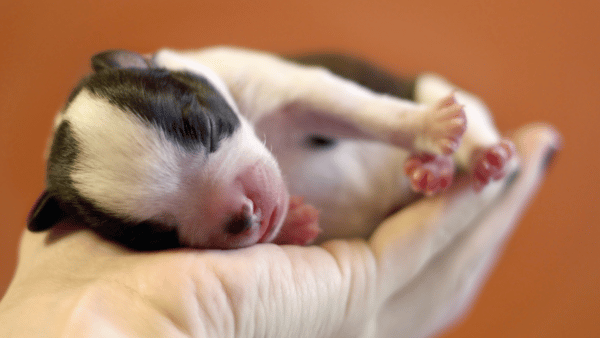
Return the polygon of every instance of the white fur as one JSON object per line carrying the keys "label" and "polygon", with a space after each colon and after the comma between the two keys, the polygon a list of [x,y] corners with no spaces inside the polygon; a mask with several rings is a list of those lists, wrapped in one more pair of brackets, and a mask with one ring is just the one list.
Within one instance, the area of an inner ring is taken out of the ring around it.
{"label": "white fur", "polygon": [[467,118],[467,129],[465,133],[460,147],[455,156],[459,165],[466,167],[470,164],[473,151],[480,147],[490,146],[498,143],[501,139],[500,135],[495,126],[489,110],[482,100],[472,94],[458,88],[439,75],[431,73],[426,73],[419,76],[416,81],[415,88],[415,100],[420,103],[427,104],[431,104],[435,102],[440,98],[454,92],[457,102],[465,106],[464,110]]}
{"label": "white fur", "polygon": [[[174,199],[180,187],[180,176],[182,160],[190,155],[168,139],[162,130],[131,113],[125,112],[110,103],[105,99],[95,96],[86,90],[82,90],[62,116],[62,120],[69,121],[80,150],[75,167],[71,175],[75,187],[84,196],[94,201],[102,208],[116,212],[120,215],[128,215],[134,220],[141,221],[168,211],[173,207]],[[195,154],[202,161],[203,154]]]}
{"label": "white fur", "polygon": [[[215,71],[226,83],[240,109],[241,113],[254,123],[276,111],[281,111],[291,106],[301,107],[307,110],[298,114],[313,113],[323,114],[336,123],[319,126],[326,131],[335,126],[338,130],[331,130],[332,133],[339,133],[339,126],[347,125],[351,128],[344,134],[352,134],[352,138],[384,141],[412,150],[440,153],[439,149],[425,138],[429,136],[421,132],[429,121],[427,107],[410,101],[376,93],[353,82],[334,75],[324,68],[302,66],[289,62],[267,53],[227,47],[215,47],[195,51],[179,52],[180,55],[202,64]],[[157,55],[167,55],[165,49]],[[175,53],[170,51],[169,57]]]}
{"label": "white fur", "polygon": [[[240,128],[229,138],[223,141],[218,151],[210,155],[187,152],[168,139],[160,129],[83,91],[61,118],[72,122],[77,140],[86,148],[77,162],[86,164],[77,167],[72,176],[76,186],[84,196],[94,200],[107,210],[115,210],[136,220],[143,220],[168,214],[180,225],[179,234],[182,242],[191,246],[202,246],[206,240],[222,234],[223,228],[203,226],[207,224],[223,224],[231,197],[230,190],[235,188],[237,176],[242,169],[260,163],[277,173],[277,179],[281,179],[278,160],[291,192],[306,197],[307,202],[319,206],[324,230],[321,239],[346,236],[365,236],[391,209],[410,200],[411,194],[402,167],[408,153],[385,143],[364,141],[374,139],[390,142],[398,133],[407,135],[407,149],[420,148],[418,133],[425,106],[374,93],[349,81],[343,80],[320,68],[302,67],[263,53],[224,48],[215,48],[195,52],[179,53],[166,50],[157,53],[153,59],[158,65],[173,70],[186,70],[206,77],[224,97],[241,119]],[[302,141],[314,130],[328,132],[335,136],[351,136],[358,140],[343,140],[333,149],[318,152],[306,150]],[[417,99],[424,103],[441,98],[439,86],[417,86]],[[486,113],[485,107],[478,107],[475,100],[466,100],[475,115]],[[267,142],[277,160],[256,136],[252,126],[257,123],[258,135]],[[257,241],[257,232],[237,243],[241,246]],[[332,124],[311,122],[311,114],[329,119]],[[494,128],[485,118],[478,118],[484,122],[484,128]]]}
{"label": "white fur", "polygon": [[[403,164],[408,155],[406,151],[389,145],[391,131],[416,134],[408,148],[429,150],[428,142],[418,138],[419,112],[455,89],[451,84],[438,77],[422,77],[417,80],[416,103],[374,93],[349,81],[344,80],[319,67],[307,67],[294,64],[267,53],[226,47],[217,47],[177,53],[214,70],[226,83],[243,115],[256,124],[257,134],[264,139],[278,160],[291,193],[304,196],[307,202],[316,205],[321,211],[320,223],[323,228],[320,240],[336,237],[367,235],[390,210],[409,201],[412,197],[408,182],[403,170]],[[476,98],[460,90],[456,100],[464,105],[468,120],[465,142],[457,153],[459,164],[466,166],[472,150],[481,142],[486,145],[498,142],[500,137],[489,117],[488,109]],[[330,136],[349,136],[354,139],[341,139],[335,148],[321,151],[307,150],[303,141],[314,131],[331,132]],[[310,125],[313,112],[329,118],[332,123],[338,121],[337,130],[326,125]],[[357,129],[347,128],[338,126],[344,122]],[[386,142],[365,142],[365,139],[378,139]],[[417,120],[409,120],[417,115]]]}
{"label": "white fur", "polygon": [[[230,204],[238,202],[230,200],[232,197],[230,189],[236,189],[235,181],[240,172],[249,167],[260,164],[270,168],[278,180],[282,180],[280,170],[276,160],[256,136],[252,127],[244,118],[240,117],[241,125],[230,137],[223,140],[218,150],[208,157],[202,168],[185,167],[181,175],[187,183],[179,190],[176,211],[176,217],[180,226],[178,232],[182,242],[191,246],[202,246],[207,237],[217,237],[222,235],[222,228],[211,229],[201,226],[202,222],[209,224],[224,224],[230,212],[235,212],[235,207],[226,208]],[[254,232],[237,245],[242,246],[258,241],[259,232]],[[275,227],[280,228],[283,222],[279,222]],[[287,203],[282,206],[287,209]],[[247,203],[252,203],[249,199]]]}
{"label": "white fur", "polygon": [[410,201],[413,197],[407,177],[403,173],[403,166],[408,154],[405,150],[379,142],[361,141],[349,139],[338,139],[335,147],[323,150],[307,149],[306,139],[310,134],[297,127],[281,114],[275,114],[259,122],[256,127],[257,135],[263,135],[278,161],[291,194],[304,197],[306,202],[317,207],[320,211],[319,222],[323,232],[319,235],[319,241],[350,236],[367,236],[389,211]]}
{"label": "white fur", "polygon": [[[61,115],[59,122],[69,121],[80,150],[71,177],[77,190],[85,197],[93,201],[103,209],[134,221],[157,219],[179,225],[178,233],[183,244],[191,246],[206,246],[206,241],[223,235],[222,226],[235,210],[229,207],[243,197],[237,189],[235,180],[241,171],[258,163],[267,167],[275,173],[277,179],[282,180],[277,161],[256,136],[253,129],[245,118],[240,116],[240,125],[230,137],[223,140],[216,152],[209,155],[203,150],[193,151],[184,149],[166,135],[161,129],[130,112],[126,112],[84,89],[70,105],[67,111]],[[260,235],[258,231],[245,238],[240,239],[239,246],[255,243]]]}
{"label": "white fur", "polygon": [[[131,112],[122,109],[84,89],[55,120],[55,128],[61,123],[68,122],[79,147],[79,151],[70,177],[77,191],[105,211],[130,221],[158,220],[168,225],[179,225],[178,234],[182,243],[189,246],[244,246],[257,243],[269,223],[265,222],[240,236],[231,236],[225,232],[224,226],[245,207],[257,217],[261,205],[270,213],[276,204],[278,212],[273,229],[277,230],[283,225],[283,216],[287,210],[288,197],[277,161],[255,134],[252,126],[240,113],[224,82],[211,69],[167,50],[154,56],[153,61],[159,66],[174,70],[185,70],[205,78],[225,99],[241,122],[232,135],[220,141],[217,151],[209,154],[201,147],[191,150],[183,147],[169,137],[161,128]],[[259,186],[249,185],[244,176],[248,172],[265,182]],[[274,231],[266,240],[273,240],[278,231]],[[247,194],[253,194],[252,200]]]}
{"label": "white fur", "polygon": [[225,99],[231,108],[239,115],[239,110],[236,103],[223,80],[212,70],[205,65],[195,62],[176,53],[166,49],[158,52],[153,56],[152,61],[156,66],[168,69],[174,71],[188,71],[194,74],[202,76],[210,82]]}

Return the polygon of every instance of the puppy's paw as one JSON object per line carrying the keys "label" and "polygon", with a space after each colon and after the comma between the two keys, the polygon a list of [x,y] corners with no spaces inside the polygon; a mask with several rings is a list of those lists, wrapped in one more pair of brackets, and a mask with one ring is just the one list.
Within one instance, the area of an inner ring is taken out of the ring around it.
{"label": "puppy's paw", "polygon": [[422,135],[425,147],[433,153],[447,155],[454,153],[459,146],[467,126],[466,116],[464,110],[464,106],[457,103],[453,93],[437,101],[426,113],[423,123],[423,133]]}
{"label": "puppy's paw", "polygon": [[298,196],[291,196],[289,206],[288,213],[280,232],[274,242],[281,245],[285,244],[300,245],[307,245],[312,243],[321,231],[321,230],[318,224],[319,218],[319,211],[313,206],[309,204],[305,204],[302,197]]}
{"label": "puppy's paw", "polygon": [[504,139],[501,141],[494,145],[480,149],[474,153],[473,162],[473,182],[475,190],[478,191],[482,190],[490,181],[494,181],[502,179],[507,173],[508,166],[511,160],[516,157],[516,148],[512,141]]}
{"label": "puppy's paw", "polygon": [[423,193],[430,196],[442,191],[450,185],[453,179],[455,168],[454,162],[452,158],[448,156],[438,156],[427,154],[417,154],[408,158],[405,164],[405,172],[410,181],[412,189],[416,192]]}

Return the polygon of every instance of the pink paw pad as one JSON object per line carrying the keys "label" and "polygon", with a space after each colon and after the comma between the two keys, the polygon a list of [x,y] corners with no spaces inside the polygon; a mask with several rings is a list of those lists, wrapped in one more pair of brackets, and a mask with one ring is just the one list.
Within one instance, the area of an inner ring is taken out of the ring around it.
{"label": "pink paw pad", "polygon": [[479,150],[476,155],[473,170],[474,187],[476,191],[480,191],[484,187],[491,181],[502,179],[506,174],[506,167],[510,160],[515,156],[516,152],[515,146],[510,140],[504,139],[500,142],[492,146]]}
{"label": "pink paw pad", "polygon": [[273,242],[277,244],[307,245],[313,242],[321,231],[318,223],[319,219],[319,212],[314,206],[304,203],[303,197],[297,196],[291,196],[289,206],[288,213],[284,221],[284,223],[277,237]]}
{"label": "pink paw pad", "polygon": [[429,154],[412,155],[405,163],[405,172],[410,181],[412,189],[416,192],[423,193],[429,196],[444,190],[450,185],[453,179],[455,168],[452,158],[447,156],[437,156]]}

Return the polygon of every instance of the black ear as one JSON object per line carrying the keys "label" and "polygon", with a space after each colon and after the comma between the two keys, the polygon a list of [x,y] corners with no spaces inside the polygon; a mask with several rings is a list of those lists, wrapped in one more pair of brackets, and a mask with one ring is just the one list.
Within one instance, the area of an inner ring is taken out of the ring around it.
{"label": "black ear", "polygon": [[151,67],[151,61],[147,59],[142,55],[133,51],[123,50],[109,50],[97,54],[92,57],[92,67],[96,72],[107,69],[122,68],[130,68],[145,69]]}
{"label": "black ear", "polygon": [[39,197],[31,211],[28,218],[28,222],[27,226],[29,230],[34,232],[46,230],[61,220],[66,216],[60,207],[60,205],[56,197],[44,190],[44,193]]}

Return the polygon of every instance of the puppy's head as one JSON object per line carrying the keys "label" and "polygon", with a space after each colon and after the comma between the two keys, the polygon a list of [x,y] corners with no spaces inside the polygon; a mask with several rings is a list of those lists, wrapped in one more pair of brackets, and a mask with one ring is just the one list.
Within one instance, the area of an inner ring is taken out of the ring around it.
{"label": "puppy's head", "polygon": [[234,248],[272,240],[281,226],[287,210],[288,195],[275,159],[256,136],[250,124],[239,113],[224,84],[208,69],[195,65],[174,71],[160,68],[170,58],[152,59],[128,51],[110,51],[95,56],[92,62],[95,72],[83,80],[74,91],[64,109],[57,117],[47,165],[47,189],[35,206],[29,219],[28,228],[33,231],[40,231],[51,227],[65,217],[76,216],[102,235],[137,249],[156,249],[181,246],[220,248]]}

